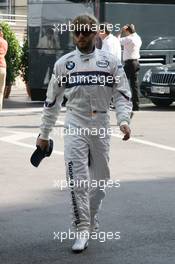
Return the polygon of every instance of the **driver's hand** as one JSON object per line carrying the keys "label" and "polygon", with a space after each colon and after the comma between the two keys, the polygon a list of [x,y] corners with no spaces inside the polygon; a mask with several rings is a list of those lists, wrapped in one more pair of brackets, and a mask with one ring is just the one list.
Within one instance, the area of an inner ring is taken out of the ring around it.
{"label": "driver's hand", "polygon": [[120,129],[124,135],[123,140],[125,141],[129,139],[131,135],[131,130],[129,126],[130,125],[125,124],[123,125],[122,126],[121,124]]}
{"label": "driver's hand", "polygon": [[38,146],[43,150],[46,148],[48,148],[49,140],[40,139],[38,136],[36,143],[37,147]]}

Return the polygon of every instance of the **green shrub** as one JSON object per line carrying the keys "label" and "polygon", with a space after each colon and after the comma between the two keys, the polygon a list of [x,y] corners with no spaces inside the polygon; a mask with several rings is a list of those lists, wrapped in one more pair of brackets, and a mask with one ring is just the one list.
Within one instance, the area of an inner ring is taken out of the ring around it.
{"label": "green shrub", "polygon": [[7,53],[5,57],[7,65],[7,70],[6,85],[12,85],[15,80],[15,78],[19,75],[21,56],[21,48],[15,34],[10,27],[6,22],[2,22],[0,25],[1,26],[3,31],[4,37],[8,43],[8,49]]}

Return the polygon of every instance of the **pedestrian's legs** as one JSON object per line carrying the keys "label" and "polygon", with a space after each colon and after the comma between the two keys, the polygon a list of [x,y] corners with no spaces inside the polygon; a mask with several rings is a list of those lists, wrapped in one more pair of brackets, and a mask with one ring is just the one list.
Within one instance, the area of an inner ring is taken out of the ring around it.
{"label": "pedestrian's legs", "polygon": [[133,110],[139,110],[139,94],[138,96],[139,90],[138,74],[139,70],[139,63],[137,61],[133,61],[132,63],[132,67],[131,71],[132,70],[130,78],[130,82],[131,86],[132,94]]}
{"label": "pedestrian's legs", "polygon": [[3,106],[3,99],[5,86],[6,76],[6,68],[0,67],[0,111],[2,110]]}
{"label": "pedestrian's legs", "polygon": [[131,71],[131,67],[129,62],[125,62],[124,69],[125,72],[128,80],[130,80]]}
{"label": "pedestrian's legs", "polygon": [[140,68],[139,63],[137,60],[130,60],[125,62],[124,69],[129,82],[130,82],[130,85],[132,94],[133,110],[139,110],[139,97],[138,92],[139,88],[138,77],[138,72]]}

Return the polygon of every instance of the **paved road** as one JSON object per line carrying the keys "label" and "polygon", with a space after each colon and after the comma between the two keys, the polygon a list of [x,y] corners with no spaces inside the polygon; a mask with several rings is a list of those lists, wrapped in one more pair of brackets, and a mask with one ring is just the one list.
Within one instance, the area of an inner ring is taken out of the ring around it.
{"label": "paved road", "polygon": [[[108,188],[107,195],[100,213],[101,227],[101,237],[91,240],[88,248],[83,254],[75,255],[70,251],[72,240],[67,239],[62,242],[53,233],[68,232],[70,220],[69,193],[67,189],[61,191],[57,186],[59,181],[65,179],[64,172],[63,149],[63,138],[57,134],[61,131],[65,115],[64,108],[52,134],[55,142],[55,152],[50,158],[46,160],[36,169],[30,165],[29,159],[34,147],[40,121],[41,104],[18,101],[16,98],[5,103],[5,108],[0,114],[0,174],[0,264],[39,264],[74,263],[135,264],[170,264],[175,263],[175,208],[174,204],[175,186],[175,121],[175,104],[167,109],[159,109],[150,104],[142,106],[141,111],[135,114],[132,121],[132,139],[128,142],[123,142],[116,127],[115,115],[111,111],[111,124],[114,131],[111,141],[110,165],[111,169],[111,179],[120,181],[120,188]],[[106,239],[106,235],[109,231],[113,233],[120,232],[120,239]]]}

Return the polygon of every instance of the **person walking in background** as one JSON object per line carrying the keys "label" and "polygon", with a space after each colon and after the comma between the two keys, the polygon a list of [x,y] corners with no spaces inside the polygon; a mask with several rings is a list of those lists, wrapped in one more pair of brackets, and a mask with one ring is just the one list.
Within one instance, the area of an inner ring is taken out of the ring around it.
{"label": "person walking in background", "polygon": [[[124,69],[128,79],[130,82],[131,89],[132,93],[133,111],[138,111],[139,109],[139,97],[138,93],[139,87],[138,78],[138,74],[140,67],[139,62],[140,54],[140,50],[142,43],[140,36],[136,33],[134,24],[126,24],[121,30],[118,35],[120,42],[123,47],[123,53]],[[120,37],[120,33],[124,35],[124,37]]]}
{"label": "person walking in background", "polygon": [[6,40],[3,37],[3,32],[1,26],[0,28],[0,111],[2,110],[3,104],[3,98],[5,86],[6,78],[6,65],[5,56],[7,52],[8,48],[8,44]]}
{"label": "person walking in background", "polygon": [[110,52],[117,60],[119,64],[121,61],[121,47],[119,39],[112,34],[109,28],[110,28],[110,24],[108,23],[103,23],[101,24],[100,25],[100,29],[99,36],[101,37],[102,41],[102,47],[101,49],[105,51]]}
{"label": "person walking in background", "polygon": [[[108,52],[112,54],[114,56],[118,63],[119,65],[121,62],[121,45],[119,39],[112,34],[110,30],[110,24],[108,23],[104,23],[100,24],[100,30],[98,34],[102,41],[102,45],[101,49],[106,52]],[[114,104],[113,103],[113,98],[111,98],[110,109],[110,110],[114,110],[115,108]]]}

